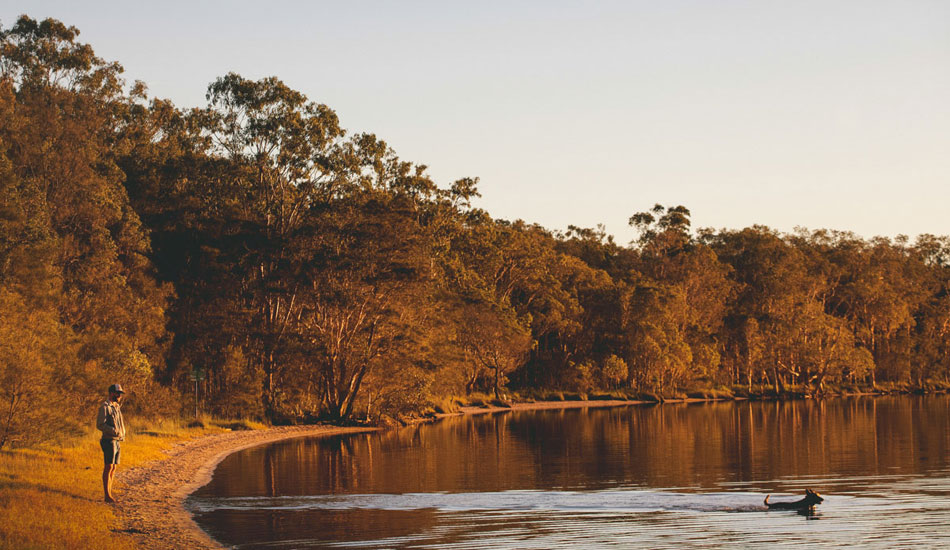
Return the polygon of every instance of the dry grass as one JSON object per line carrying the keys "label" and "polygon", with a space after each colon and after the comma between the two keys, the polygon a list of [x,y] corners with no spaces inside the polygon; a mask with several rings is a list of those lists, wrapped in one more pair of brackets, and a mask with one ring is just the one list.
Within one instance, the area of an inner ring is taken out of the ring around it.
{"label": "dry grass", "polygon": [[[133,540],[121,532],[111,507],[103,502],[101,485],[102,455],[98,444],[99,434],[91,431],[84,436],[60,445],[0,452],[0,548],[21,550],[58,548],[82,550],[95,548],[134,549]],[[165,420],[135,427],[134,420],[132,431],[123,444],[121,469],[127,469],[162,456],[162,451],[178,441],[222,431],[221,422],[208,422],[205,428],[187,428],[180,422]],[[123,487],[117,483],[116,496],[121,499]]]}
{"label": "dry grass", "polygon": [[433,405],[433,408],[436,413],[443,414],[449,414],[458,412],[459,408],[459,402],[457,398],[449,396],[435,401]]}
{"label": "dry grass", "polygon": [[468,395],[459,397],[456,399],[461,402],[462,406],[479,407],[486,407],[490,406],[491,402],[494,398],[492,395],[480,392],[474,392]]}

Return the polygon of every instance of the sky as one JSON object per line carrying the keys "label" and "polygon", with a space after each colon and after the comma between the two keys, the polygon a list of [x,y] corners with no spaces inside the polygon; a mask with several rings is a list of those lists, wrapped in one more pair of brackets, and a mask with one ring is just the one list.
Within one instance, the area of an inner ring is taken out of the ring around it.
{"label": "sky", "polygon": [[123,64],[127,80],[144,80],[153,96],[166,98],[183,108],[204,106],[207,84],[230,71],[255,79],[274,75],[312,100],[333,107],[348,132],[372,132],[389,144],[401,158],[429,166],[429,172],[442,187],[461,177],[480,177],[477,205],[497,218],[526,220],[554,230],[601,225],[622,244],[636,237],[628,218],[657,204],[689,207],[694,227],[739,229],[758,223],[786,233],[798,227],[852,231],[863,237],[950,233],[950,11],[946,0],[814,0],[509,1],[178,1],[155,2],[0,0],[0,24],[8,29],[23,12],[36,19],[52,17],[75,26],[100,57]]}

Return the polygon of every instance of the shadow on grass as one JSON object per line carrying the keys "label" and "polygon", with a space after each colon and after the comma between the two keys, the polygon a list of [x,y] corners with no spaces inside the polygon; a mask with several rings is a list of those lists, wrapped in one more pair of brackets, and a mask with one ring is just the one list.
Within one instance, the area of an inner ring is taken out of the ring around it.
{"label": "shadow on grass", "polygon": [[[92,498],[87,495],[81,495],[64,490],[53,488],[39,484],[10,479],[8,480],[0,480],[0,492],[27,491],[34,491],[39,493],[56,495],[78,500],[93,502],[97,502],[101,499],[96,499]],[[85,469],[91,469],[90,466]]]}

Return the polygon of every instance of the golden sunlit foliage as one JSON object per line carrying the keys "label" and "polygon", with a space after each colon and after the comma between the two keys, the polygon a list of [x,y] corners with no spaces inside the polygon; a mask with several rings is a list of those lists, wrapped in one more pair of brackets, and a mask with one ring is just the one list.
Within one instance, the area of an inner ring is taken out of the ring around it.
{"label": "golden sunlit foliage", "polygon": [[455,395],[489,392],[499,401],[512,390],[581,396],[613,391],[657,396],[743,392],[818,394],[842,387],[871,388],[886,381],[927,388],[950,378],[950,240],[923,235],[915,243],[819,230],[788,235],[759,226],[735,230],[693,230],[686,206],[657,206],[629,217],[640,238],[628,245],[618,244],[599,227],[553,232],[537,225],[496,219],[471,205],[479,182],[470,177],[439,187],[423,165],[401,159],[380,137],[343,131],[335,112],[273,77],[251,80],[230,72],[209,84],[206,106],[182,110],[167,101],[149,98],[142,83],[126,84],[120,66],[97,57],[90,46],[78,42],[78,30],[51,19],[38,22],[25,16],[0,33],[0,400],[0,448],[35,445],[54,437],[80,431],[104,387],[118,380],[130,388],[129,411],[157,417],[195,406],[211,413],[296,422],[322,417],[340,421],[422,411]]}

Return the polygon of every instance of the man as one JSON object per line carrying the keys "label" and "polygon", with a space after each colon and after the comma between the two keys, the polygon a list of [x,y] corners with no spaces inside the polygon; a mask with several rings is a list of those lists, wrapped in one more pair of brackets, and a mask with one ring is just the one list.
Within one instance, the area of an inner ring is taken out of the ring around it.
{"label": "man", "polygon": [[112,484],[116,466],[120,460],[120,442],[124,440],[125,434],[125,427],[120,407],[120,403],[125,393],[120,384],[112,384],[108,389],[108,400],[100,407],[97,417],[97,427],[102,433],[100,444],[104,454],[104,467],[102,477],[105,503],[115,503],[112,493]]}

